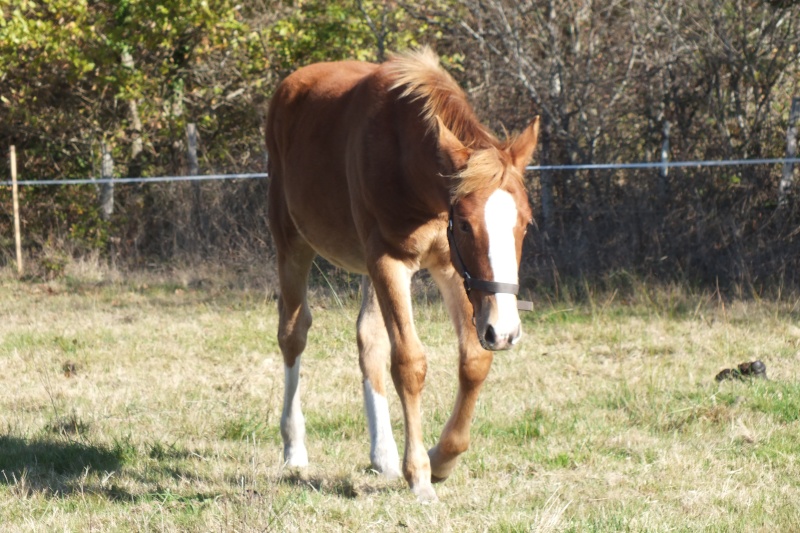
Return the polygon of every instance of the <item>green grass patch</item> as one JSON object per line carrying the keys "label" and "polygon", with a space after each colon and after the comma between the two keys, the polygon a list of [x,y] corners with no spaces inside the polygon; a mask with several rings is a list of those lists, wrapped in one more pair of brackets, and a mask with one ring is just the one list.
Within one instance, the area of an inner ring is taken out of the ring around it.
{"label": "green grass patch", "polygon": [[[363,442],[370,442],[366,426],[366,419],[361,411],[355,412],[351,410],[335,412],[328,411],[324,412],[306,412],[306,429],[310,439],[317,439],[329,441],[348,440],[359,440]],[[356,390],[354,394],[360,392]]]}
{"label": "green grass patch", "polygon": [[243,441],[248,440],[252,441],[277,442],[281,442],[280,430],[277,423],[268,424],[264,418],[257,415],[244,415],[239,417],[227,420],[223,425],[220,432],[220,438],[233,441]]}
{"label": "green grass patch", "polygon": [[524,412],[517,418],[506,422],[490,420],[476,421],[472,430],[473,435],[494,439],[498,439],[513,445],[523,445],[542,437],[549,431],[552,421],[539,409],[533,409]]}
{"label": "green grass patch", "polygon": [[787,424],[797,422],[800,418],[800,384],[796,383],[774,382],[754,383],[752,387],[748,406],[755,411],[771,415],[776,421]]}

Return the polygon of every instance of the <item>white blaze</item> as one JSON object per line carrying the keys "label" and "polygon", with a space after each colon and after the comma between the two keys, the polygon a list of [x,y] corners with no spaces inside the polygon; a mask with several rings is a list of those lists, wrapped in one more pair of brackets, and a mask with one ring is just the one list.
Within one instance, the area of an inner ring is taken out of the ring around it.
{"label": "white blaze", "polygon": [[[485,220],[489,242],[488,257],[495,282],[518,284],[518,270],[514,232],[517,220],[517,210],[515,202],[510,193],[499,189],[491,194],[485,205]],[[498,315],[496,323],[492,324],[497,335],[502,336],[510,335],[518,330],[520,323],[515,294],[497,293],[496,298]]]}

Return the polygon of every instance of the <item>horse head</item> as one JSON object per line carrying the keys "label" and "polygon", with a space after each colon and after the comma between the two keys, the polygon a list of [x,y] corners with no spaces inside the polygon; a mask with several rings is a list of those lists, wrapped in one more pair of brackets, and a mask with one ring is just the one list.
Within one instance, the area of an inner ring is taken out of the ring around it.
{"label": "horse head", "polygon": [[473,308],[473,320],[481,345],[488,350],[505,350],[516,344],[522,334],[516,296],[519,289],[518,273],[524,237],[533,217],[523,179],[525,168],[530,160],[538,139],[539,120],[537,116],[522,133],[502,144],[474,149],[465,146],[439,121],[439,146],[456,170],[453,176],[448,233],[452,261],[464,280],[464,285]]}

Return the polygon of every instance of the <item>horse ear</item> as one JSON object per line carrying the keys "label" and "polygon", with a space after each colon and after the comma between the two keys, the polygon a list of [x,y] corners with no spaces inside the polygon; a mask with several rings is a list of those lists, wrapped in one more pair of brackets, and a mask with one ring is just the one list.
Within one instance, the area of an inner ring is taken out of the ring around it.
{"label": "horse ear", "polygon": [[538,141],[540,117],[536,116],[526,128],[512,142],[509,151],[515,166],[522,170],[530,161]]}
{"label": "horse ear", "polygon": [[440,155],[446,159],[445,163],[451,164],[454,172],[459,170],[465,167],[472,151],[464,146],[461,142],[445,125],[439,116],[436,116],[437,124],[437,132]]}

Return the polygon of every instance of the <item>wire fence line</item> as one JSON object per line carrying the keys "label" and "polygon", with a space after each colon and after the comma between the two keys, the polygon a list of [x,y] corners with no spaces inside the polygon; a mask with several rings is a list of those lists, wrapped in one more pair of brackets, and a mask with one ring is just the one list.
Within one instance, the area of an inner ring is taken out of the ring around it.
{"label": "wire fence line", "polygon": [[[16,184],[20,186],[57,185],[79,185],[102,184],[152,183],[165,182],[206,181],[238,179],[251,179],[264,178],[268,177],[268,173],[246,173],[242,174],[218,174],[186,176],[166,176],[146,177],[94,178],[71,179],[51,180],[18,180]],[[11,181],[1,181],[0,185],[5,186],[13,185]]]}
{"label": "wire fence line", "polygon": [[[612,163],[557,165],[532,165],[525,168],[529,171],[601,170],[632,169],[657,169],[698,167],[750,166],[755,165],[800,164],[800,158],[776,158],[772,159],[705,160],[699,161]],[[17,180],[17,186],[24,186],[83,185],[174,182],[195,181],[213,181],[239,179],[263,179],[268,177],[268,173],[243,173],[239,174],[220,174],[181,176],[132,177],[106,178],[93,178],[46,180]],[[12,186],[12,180],[0,181],[0,186]]]}
{"label": "wire fence line", "polygon": [[800,158],[781,158],[777,159],[749,159],[727,160],[686,161],[664,162],[613,163],[586,164],[564,165],[526,166],[526,170],[540,171],[563,170],[602,170],[625,169],[652,169],[698,167],[713,167],[781,164],[795,164],[800,163]]}

